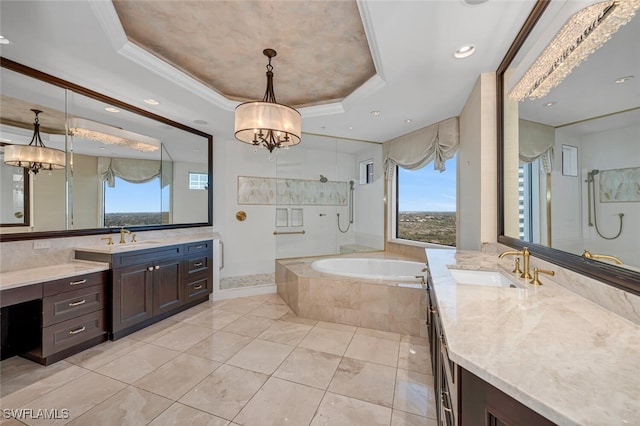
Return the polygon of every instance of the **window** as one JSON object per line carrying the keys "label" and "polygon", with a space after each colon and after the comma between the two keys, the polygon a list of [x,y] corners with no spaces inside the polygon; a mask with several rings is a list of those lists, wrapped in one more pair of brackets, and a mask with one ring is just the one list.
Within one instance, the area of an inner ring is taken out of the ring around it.
{"label": "window", "polygon": [[114,187],[110,187],[105,181],[104,186],[104,227],[111,227],[153,225],[167,223],[167,219],[163,217],[162,208],[163,201],[160,189],[160,177],[153,178],[152,180],[142,183],[131,183],[115,176],[115,183]]}
{"label": "window", "polygon": [[205,173],[189,172],[189,189],[195,189],[197,190],[208,189],[208,174]]}
{"label": "window", "polygon": [[456,246],[456,154],[446,164],[446,172],[441,172],[433,169],[433,162],[420,169],[414,170],[406,170],[398,166],[396,176],[396,238],[449,246]]}

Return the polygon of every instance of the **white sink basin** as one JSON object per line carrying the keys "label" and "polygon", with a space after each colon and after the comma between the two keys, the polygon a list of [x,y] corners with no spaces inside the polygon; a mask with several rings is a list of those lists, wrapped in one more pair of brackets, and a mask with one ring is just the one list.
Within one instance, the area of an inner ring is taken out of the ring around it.
{"label": "white sink basin", "polygon": [[512,279],[497,271],[472,270],[454,269],[448,269],[454,279],[458,284],[473,285],[496,287],[513,288],[523,288],[522,285],[516,282]]}

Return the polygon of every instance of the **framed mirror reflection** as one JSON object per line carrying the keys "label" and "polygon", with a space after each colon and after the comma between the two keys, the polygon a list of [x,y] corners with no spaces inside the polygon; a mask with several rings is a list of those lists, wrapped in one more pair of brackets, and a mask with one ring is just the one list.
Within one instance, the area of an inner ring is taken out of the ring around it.
{"label": "framed mirror reflection", "polygon": [[[637,42],[640,37],[640,18],[634,17],[613,2],[587,2],[539,1],[498,72],[499,106],[499,151],[502,158],[500,241],[515,247],[530,246],[543,258],[633,292],[640,293],[640,151],[640,106],[637,95],[640,91],[640,76],[635,76],[640,58]],[[566,37],[567,26],[575,26],[576,15],[599,30],[585,29],[581,39]],[[549,47],[558,44],[559,34],[563,34],[562,55],[555,59]],[[581,43],[590,43],[589,52],[581,48]],[[548,67],[536,76],[542,62]],[[593,19],[584,17],[587,12],[593,15]],[[617,20],[618,25],[610,25],[611,20]]]}
{"label": "framed mirror reflection", "polygon": [[[26,156],[22,154],[22,162],[2,162],[3,177],[0,189],[3,199],[15,198],[15,184],[4,176],[24,175],[24,223],[8,219],[12,212],[5,212],[3,204],[1,236],[3,241],[70,235],[92,234],[110,232],[110,228],[131,227],[141,230],[212,225],[211,157],[212,136],[202,132],[2,58],[0,89],[2,106],[0,117],[1,142],[7,146],[16,146],[18,151],[26,149],[34,132],[33,109],[39,110],[39,135],[44,149],[63,152],[64,164],[62,168],[49,170],[46,160],[40,169],[25,173]],[[194,186],[191,181],[194,175],[198,176],[198,185]]]}

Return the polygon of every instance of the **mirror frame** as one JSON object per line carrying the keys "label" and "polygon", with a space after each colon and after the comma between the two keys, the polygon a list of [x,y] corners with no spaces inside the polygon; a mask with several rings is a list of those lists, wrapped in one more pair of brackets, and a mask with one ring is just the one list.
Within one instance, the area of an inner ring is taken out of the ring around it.
{"label": "mirror frame", "polygon": [[[153,230],[186,228],[208,226],[213,226],[212,212],[213,208],[213,163],[212,159],[213,137],[209,134],[187,126],[102,94],[43,72],[2,57],[0,57],[0,68],[11,70],[25,75],[74,92],[105,103],[111,104],[120,108],[203,137],[207,139],[208,159],[208,174],[209,178],[208,193],[208,205],[207,222],[178,224],[156,225],[146,225],[133,227],[136,232]],[[16,233],[0,234],[0,242],[30,240],[93,235],[118,233],[120,229],[104,228],[88,228],[86,229]]]}
{"label": "mirror frame", "polygon": [[525,242],[515,238],[504,235],[504,195],[503,191],[504,175],[504,158],[503,154],[504,142],[504,107],[503,103],[504,91],[504,73],[516,55],[552,0],[537,0],[533,8],[496,71],[497,121],[498,202],[497,226],[498,230],[497,241],[512,248],[521,249],[527,246],[533,255],[558,266],[587,276],[636,295],[640,295],[640,273],[611,265],[567,252],[537,244]]}

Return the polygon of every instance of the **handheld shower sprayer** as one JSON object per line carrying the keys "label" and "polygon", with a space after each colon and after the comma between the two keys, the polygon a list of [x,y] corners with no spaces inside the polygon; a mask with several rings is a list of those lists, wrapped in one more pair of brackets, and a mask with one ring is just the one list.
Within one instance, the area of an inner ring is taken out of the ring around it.
{"label": "handheld shower sprayer", "polygon": [[353,211],[354,206],[353,205],[353,196],[355,188],[354,185],[355,184],[354,180],[350,180],[349,183],[350,187],[349,188],[349,197],[348,201],[349,213],[349,220],[347,228],[344,230],[341,229],[340,224],[340,213],[337,213],[338,223],[338,228],[341,233],[346,233],[349,229],[354,220],[353,217],[354,216]]}
{"label": "handheld shower sprayer", "polygon": [[[599,230],[597,220],[596,200],[595,191],[595,181],[594,177],[600,173],[600,172],[597,168],[587,172],[587,194],[588,198],[587,202],[588,206],[588,227],[594,227],[598,235],[602,238],[608,240],[613,240],[620,236],[623,228],[623,219],[624,213],[619,213],[619,231],[615,236],[611,237],[604,236]],[[592,209],[593,211],[593,221],[592,218]]]}

